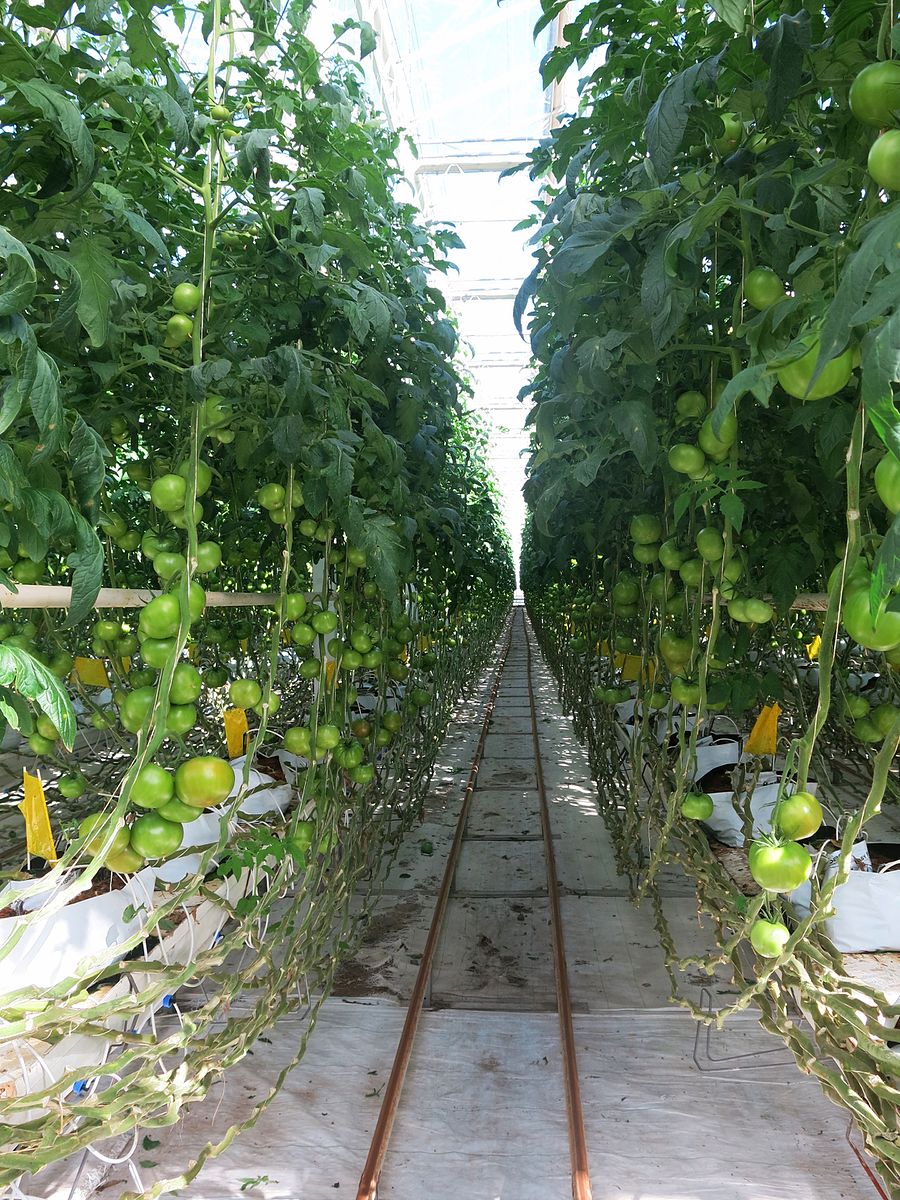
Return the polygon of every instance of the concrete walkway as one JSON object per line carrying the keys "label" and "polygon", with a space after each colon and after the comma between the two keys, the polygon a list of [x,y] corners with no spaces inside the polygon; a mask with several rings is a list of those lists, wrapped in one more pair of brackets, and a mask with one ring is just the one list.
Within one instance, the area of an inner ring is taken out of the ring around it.
{"label": "concrete walkway", "polygon": [[[557,856],[595,1200],[860,1200],[876,1195],[846,1143],[847,1118],[779,1053],[765,1069],[740,1072],[700,1071],[692,1059],[695,1025],[689,1015],[668,1005],[669,983],[649,909],[635,909],[614,866],[612,848],[597,810],[586,758],[556,700],[555,686],[533,643],[538,725]],[[432,983],[430,1008],[424,1011],[379,1194],[391,1200],[567,1200],[571,1193],[563,1081],[527,689],[525,627],[521,612],[486,748]],[[242,1136],[181,1195],[204,1200],[243,1196],[287,1200],[320,1200],[337,1195],[354,1199],[454,829],[492,675],[488,670],[451,729],[421,826],[407,837],[358,955],[339,975],[336,993],[324,1006],[305,1058],[257,1126]],[[261,1097],[296,1045],[303,1022],[287,1018],[229,1075],[221,1092],[195,1108],[154,1154],[160,1163],[141,1172],[146,1182],[169,1174]],[[671,873],[666,908],[682,955],[703,952],[713,941],[698,922],[690,881]],[[712,1043],[717,1058],[780,1047],[749,1014],[733,1021]]]}

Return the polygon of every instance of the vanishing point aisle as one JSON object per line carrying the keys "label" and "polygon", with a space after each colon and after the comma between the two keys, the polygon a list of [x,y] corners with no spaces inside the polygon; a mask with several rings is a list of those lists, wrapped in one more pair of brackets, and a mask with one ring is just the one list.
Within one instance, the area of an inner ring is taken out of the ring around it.
{"label": "vanishing point aisle", "polygon": [[[541,658],[523,609],[517,608],[482,679],[457,714],[432,786],[424,822],[411,834],[398,855],[360,951],[339,974],[337,992],[325,1003],[307,1053],[268,1113],[208,1168],[187,1195],[205,1200],[243,1196],[290,1200],[362,1195],[408,1200],[628,1200],[859,1200],[877,1195],[846,1142],[847,1120],[796,1067],[750,1013],[733,1020],[697,1053],[693,1018],[668,1004],[669,984],[649,909],[633,907],[596,807],[587,761],[556,699],[555,684]],[[479,743],[482,749],[444,915],[389,1139],[382,1146],[377,1193],[366,1170],[403,1032]],[[296,1027],[289,1018],[231,1074],[219,1104],[199,1105],[173,1137],[199,1146],[261,1094],[296,1048]],[[572,1120],[554,966],[554,933],[537,770],[542,769],[554,852],[589,1180],[573,1180]],[[707,950],[713,939],[698,925],[690,882],[672,872],[666,886],[686,954]],[[720,983],[714,1004],[731,989]],[[767,1050],[769,1058],[737,1058]],[[482,739],[486,707],[494,704]]]}

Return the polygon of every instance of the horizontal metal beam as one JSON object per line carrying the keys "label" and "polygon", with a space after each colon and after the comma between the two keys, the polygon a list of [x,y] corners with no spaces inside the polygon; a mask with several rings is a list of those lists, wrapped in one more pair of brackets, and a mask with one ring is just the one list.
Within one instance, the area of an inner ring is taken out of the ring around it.
{"label": "horizontal metal beam", "polygon": [[[0,586],[0,608],[21,609],[57,608],[64,609],[71,606],[71,587],[59,585],[20,585],[15,593]],[[94,604],[94,608],[141,608],[162,592],[149,589],[101,588]],[[279,599],[277,594],[231,593],[210,591],[206,593],[206,607],[239,607],[268,605],[274,607]]]}
{"label": "horizontal metal beam", "polygon": [[528,161],[518,157],[484,155],[486,156],[452,156],[420,160],[415,164],[414,175],[435,175],[457,173],[498,173],[505,170],[525,165]]}

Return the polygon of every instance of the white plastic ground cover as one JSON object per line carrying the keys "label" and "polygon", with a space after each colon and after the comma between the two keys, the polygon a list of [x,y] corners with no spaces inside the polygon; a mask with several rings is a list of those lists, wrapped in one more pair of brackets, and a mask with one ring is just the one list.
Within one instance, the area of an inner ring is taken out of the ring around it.
{"label": "white plastic ground cover", "polygon": [[[798,1074],[794,1065],[745,1073],[701,1074],[691,1060],[695,1025],[689,1015],[674,1010],[576,1017],[576,1036],[595,1200],[869,1200],[873,1193],[845,1140],[846,1115],[828,1103],[815,1082]],[[571,1193],[558,1021],[554,1013],[476,1013],[458,1011],[424,1012],[380,1187],[381,1200],[567,1200]],[[305,1057],[267,1113],[181,1194],[186,1200],[220,1200],[241,1195],[240,1182],[266,1175],[265,1200],[326,1200],[355,1193],[404,1017],[404,1009],[386,1000],[326,1001]],[[220,1094],[192,1107],[176,1132],[163,1131],[164,1144],[149,1157],[160,1165],[140,1171],[146,1187],[248,1112],[296,1047],[300,1022],[293,1016],[278,1023],[265,1049],[232,1068]],[[772,1049],[779,1045],[748,1015],[735,1018],[712,1042],[716,1056]],[[117,1180],[124,1190],[128,1178],[121,1172],[108,1181],[103,1194],[114,1195]]]}
{"label": "white plastic ground cover", "polygon": [[[278,812],[283,818],[292,800],[292,791],[289,783],[277,783],[273,777],[250,766],[247,784],[248,794],[240,806],[239,811],[241,815],[250,816],[264,815],[271,812]],[[233,799],[243,786],[243,775],[245,767],[246,755],[230,760],[235,772],[235,782],[228,799]]]}
{"label": "white plastic ground cover", "polygon": [[[68,904],[45,919],[32,917],[24,933],[0,962],[0,998],[28,986],[49,988],[75,974],[83,960],[90,960],[96,970],[121,956],[123,943],[141,929],[144,910],[151,906],[157,875],[156,868],[146,867],[127,879],[123,887]],[[25,917],[11,916],[0,919],[0,948],[6,946],[25,921]],[[55,886],[24,903],[31,910],[45,906],[58,891]],[[33,880],[7,884],[15,891],[33,886]]]}

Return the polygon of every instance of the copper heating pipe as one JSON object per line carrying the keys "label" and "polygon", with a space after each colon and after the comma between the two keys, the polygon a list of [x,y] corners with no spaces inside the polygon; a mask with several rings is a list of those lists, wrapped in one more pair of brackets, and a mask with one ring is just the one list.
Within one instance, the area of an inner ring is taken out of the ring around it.
{"label": "copper heating pipe", "polygon": [[509,635],[486,708],[482,729],[469,774],[459,818],[414,987],[411,994],[407,1013],[374,1131],[369,1152],[358,1187],[357,1200],[375,1200],[379,1181],[411,1055],[416,1032],[441,931],[467,821],[479,766],[507,658],[512,642],[512,623],[510,623]]}
{"label": "copper heating pipe", "polygon": [[592,1200],[592,1190],[577,1059],[555,855],[541,756],[532,678],[532,660],[531,643],[526,625],[527,673],[535,762],[535,768],[545,849],[548,895],[551,914],[558,1012],[563,1050],[563,1059],[570,1152],[573,1200]]}

